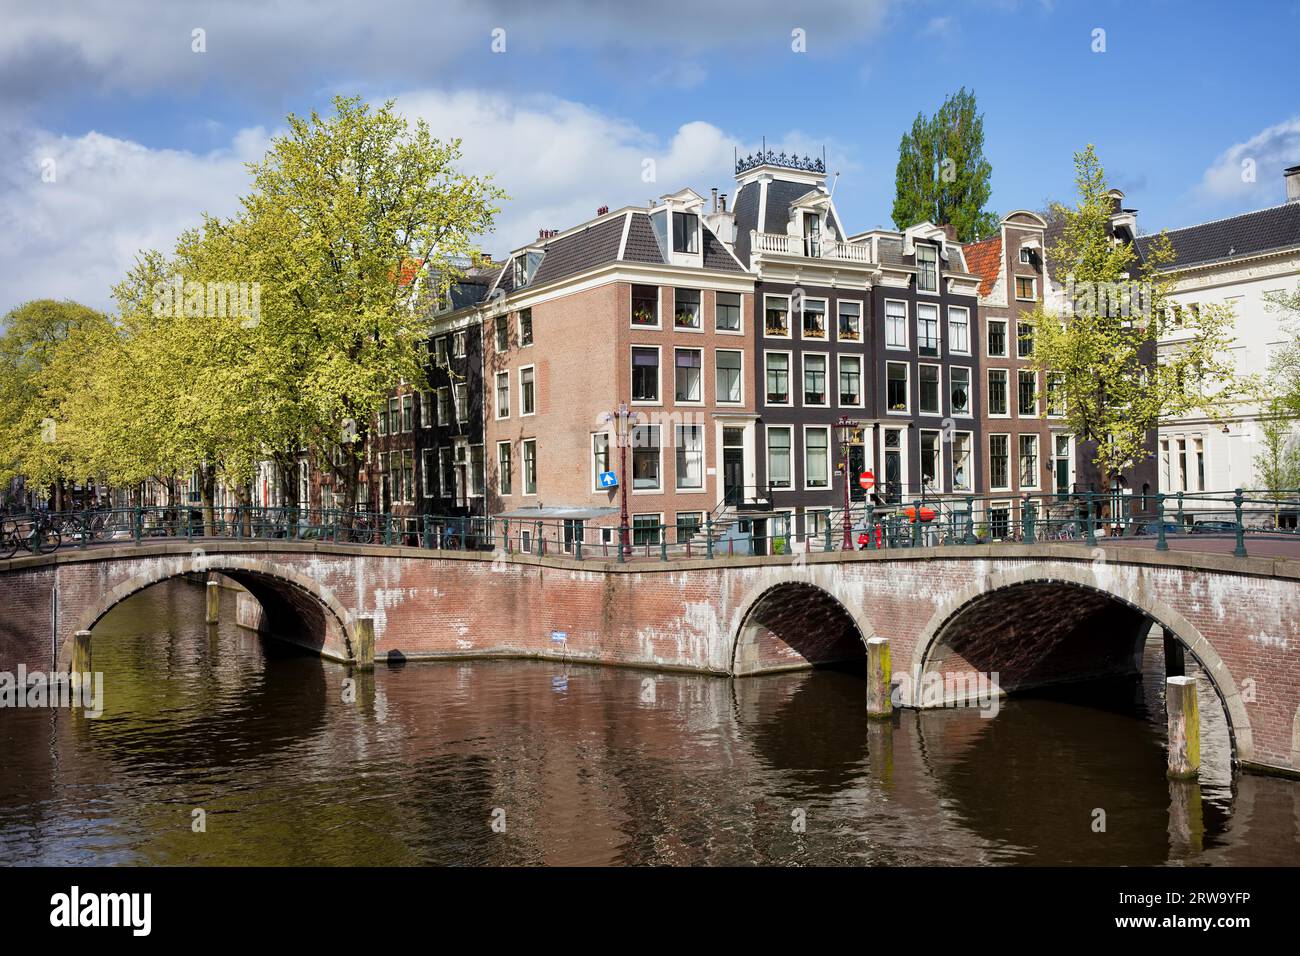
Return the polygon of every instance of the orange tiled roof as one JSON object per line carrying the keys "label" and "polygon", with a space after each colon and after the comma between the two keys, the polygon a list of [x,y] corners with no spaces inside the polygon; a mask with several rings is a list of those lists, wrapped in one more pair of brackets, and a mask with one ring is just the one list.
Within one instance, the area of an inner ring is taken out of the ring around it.
{"label": "orange tiled roof", "polygon": [[968,271],[981,277],[979,292],[980,297],[988,295],[997,279],[1002,265],[1002,238],[998,236],[983,241],[966,244],[963,248],[966,256]]}

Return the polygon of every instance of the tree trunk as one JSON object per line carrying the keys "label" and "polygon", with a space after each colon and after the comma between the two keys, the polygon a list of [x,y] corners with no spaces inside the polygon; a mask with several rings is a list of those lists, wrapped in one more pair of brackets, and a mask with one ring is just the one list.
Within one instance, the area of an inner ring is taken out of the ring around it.
{"label": "tree trunk", "polygon": [[216,469],[214,464],[203,464],[201,471],[200,488],[201,500],[203,509],[205,533],[210,536],[216,533],[215,493],[216,477]]}

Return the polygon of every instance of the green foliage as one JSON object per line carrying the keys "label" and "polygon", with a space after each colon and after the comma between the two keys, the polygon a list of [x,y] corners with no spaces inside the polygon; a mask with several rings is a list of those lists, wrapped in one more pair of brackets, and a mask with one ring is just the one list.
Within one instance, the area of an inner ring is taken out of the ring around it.
{"label": "green foliage", "polygon": [[1283,399],[1276,399],[1264,408],[1259,423],[1261,434],[1261,444],[1254,460],[1255,469],[1263,487],[1275,501],[1286,497],[1282,492],[1300,490],[1300,442],[1294,434],[1296,418]]}
{"label": "green foliage", "polygon": [[1280,292],[1266,293],[1267,309],[1279,316],[1279,324],[1286,334],[1287,338],[1284,346],[1275,354],[1271,363],[1269,379],[1265,386],[1265,402],[1276,398],[1283,413],[1292,417],[1300,418],[1300,285],[1292,293]]}
{"label": "green foliage", "polygon": [[[1176,315],[1168,300],[1174,285],[1172,246],[1164,233],[1154,241],[1145,262],[1139,262],[1132,245],[1114,242],[1110,224],[1112,206],[1101,165],[1091,144],[1075,156],[1078,201],[1076,207],[1057,207],[1064,223],[1060,240],[1047,251],[1053,274],[1066,285],[1066,302],[1059,310],[1043,303],[1022,319],[1033,329],[1033,363],[1051,385],[1053,404],[1065,404],[1065,423],[1081,442],[1096,442],[1096,462],[1105,488],[1113,477],[1150,455],[1148,438],[1163,417],[1178,417],[1197,409],[1214,418],[1242,394],[1232,366],[1223,359],[1232,341],[1232,310],[1225,305],[1202,305],[1197,315]],[[1178,344],[1163,347],[1156,362],[1157,344],[1176,331]]]}
{"label": "green foliage", "polygon": [[896,194],[892,215],[896,228],[903,229],[923,221],[956,226],[959,241],[970,241],[993,234],[998,229],[999,217],[983,208],[991,193],[991,165],[983,154],[983,116],[977,112],[975,94],[963,89],[949,96],[936,114],[929,118],[918,112],[911,130],[901,138],[896,175]]}

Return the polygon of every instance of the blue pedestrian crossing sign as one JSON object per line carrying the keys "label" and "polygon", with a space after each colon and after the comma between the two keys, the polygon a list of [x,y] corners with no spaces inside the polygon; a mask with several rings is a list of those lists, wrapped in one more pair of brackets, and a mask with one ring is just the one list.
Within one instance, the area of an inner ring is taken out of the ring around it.
{"label": "blue pedestrian crossing sign", "polygon": [[618,486],[618,481],[615,472],[611,471],[604,471],[599,474],[598,483],[600,488],[613,488]]}

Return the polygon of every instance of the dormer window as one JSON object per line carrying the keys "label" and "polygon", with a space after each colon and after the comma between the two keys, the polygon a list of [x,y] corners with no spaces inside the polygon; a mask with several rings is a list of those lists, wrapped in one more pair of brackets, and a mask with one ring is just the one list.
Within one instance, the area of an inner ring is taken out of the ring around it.
{"label": "dormer window", "polygon": [[917,288],[921,291],[933,292],[938,291],[938,254],[935,246],[917,244],[916,249],[916,263],[918,268],[917,279]]}
{"label": "dormer window", "polygon": [[1020,264],[1031,265],[1033,264],[1033,252],[1031,248],[1026,246],[1020,249]]}
{"label": "dormer window", "polygon": [[804,255],[810,257],[820,257],[820,217],[817,213],[805,212],[803,216]]}
{"label": "dormer window", "polygon": [[516,288],[524,287],[527,283],[527,260],[525,255],[519,255],[513,258],[513,283]]}
{"label": "dormer window", "polygon": [[699,217],[694,213],[674,212],[672,216],[672,248],[675,253],[695,254],[699,253]]}

